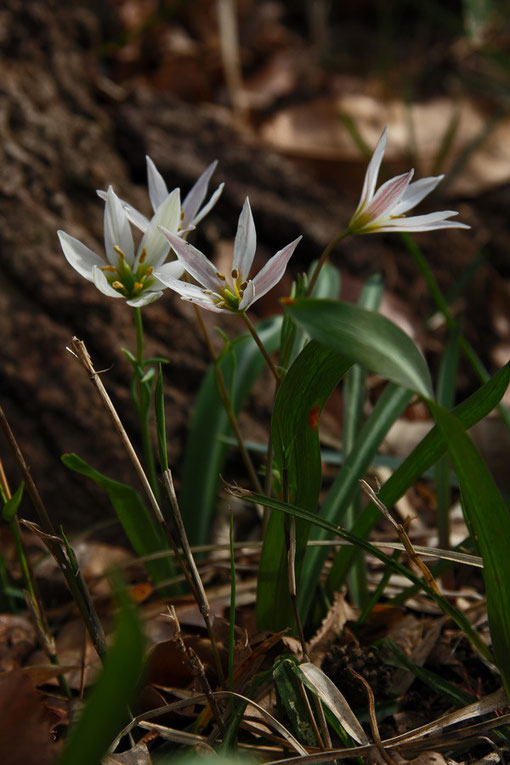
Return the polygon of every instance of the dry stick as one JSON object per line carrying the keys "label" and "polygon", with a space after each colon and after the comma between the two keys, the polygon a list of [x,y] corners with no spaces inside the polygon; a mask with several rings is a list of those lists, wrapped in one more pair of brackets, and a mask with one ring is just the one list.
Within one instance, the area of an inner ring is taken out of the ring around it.
{"label": "dry stick", "polygon": [[163,479],[168,495],[174,515],[174,521],[193,582],[195,595],[200,612],[206,625],[215,659],[217,673],[220,684],[225,688],[225,679],[217,645],[213,631],[210,616],[211,612],[207,596],[191,550],[183,522],[173,482],[172,474],[170,470],[163,471]]}
{"label": "dry stick", "polygon": [[363,684],[367,694],[368,702],[370,725],[374,743],[385,762],[389,765],[396,765],[395,761],[384,748],[379,732],[375,710],[375,699],[372,689],[366,679],[361,675],[351,668],[349,668],[350,673]]}
{"label": "dry stick", "polygon": [[[41,646],[52,664],[59,665],[54,638],[51,633],[36,579],[29,559],[26,554],[22,539],[20,522],[17,513],[10,521],[11,529],[25,583],[24,595],[26,603],[32,615]],[[12,495],[3,464],[0,458],[0,487],[7,501],[11,499]],[[66,696],[70,697],[70,690],[64,676],[59,674],[58,679],[61,689]]]}
{"label": "dry stick", "polygon": [[225,734],[225,728],[223,719],[218,705],[207,678],[203,664],[195,651],[184,643],[177,614],[173,605],[168,607],[169,613],[166,615],[173,624],[174,630],[174,637],[177,649],[179,651],[190,668],[193,676],[197,678],[208,701],[212,713],[223,735]]}
{"label": "dry stick", "polygon": [[218,363],[218,358],[213,346],[206,326],[198,306],[193,304],[196,316],[200,326],[213,363],[223,405],[233,431],[237,441],[241,456],[246,468],[251,481],[258,493],[262,493],[262,488],[249,453],[246,448],[240,431],[238,423],[232,408],[231,400],[227,391],[223,375]]}
{"label": "dry stick", "polygon": [[420,570],[427,584],[438,596],[443,596],[435,580],[430,571],[423,561],[419,558],[407,534],[403,525],[395,521],[384,504],[380,500],[373,488],[363,479],[360,479],[359,483],[369,498],[381,511],[386,518],[394,527],[410,559]]}
{"label": "dry stick", "polygon": [[[74,337],[68,350],[77,358],[88,373],[92,382],[112,420],[145,491],[155,515],[166,534],[175,552],[177,548],[173,538],[139,459],[110,398],[98,374],[94,368],[89,354],[84,343]],[[216,658],[218,674],[221,684],[224,684],[223,673],[209,617],[203,615]],[[205,593],[201,584],[202,591],[196,586],[197,582],[196,577],[192,577],[194,586],[192,590],[202,613]],[[189,549],[181,519],[180,521],[183,534],[179,533],[185,550],[184,537],[186,544]],[[170,485],[174,487],[170,479],[170,484],[164,479],[168,490]],[[171,490],[168,495],[172,503]],[[182,568],[186,574],[186,565]]]}
{"label": "dry stick", "polygon": [[134,467],[140,481],[146,493],[154,513],[158,521],[164,526],[165,521],[158,503],[139,459],[124,428],[112,402],[99,376],[94,367],[90,356],[83,341],[75,337],[72,340],[68,349],[78,360],[89,375],[91,381],[110,416]]}
{"label": "dry stick", "polygon": [[10,448],[25,483],[26,488],[44,531],[36,524],[30,524],[31,528],[41,537],[61,569],[70,590],[74,598],[86,625],[97,653],[102,658],[106,651],[106,642],[103,629],[98,617],[89,592],[81,576],[77,577],[67,553],[63,540],[55,534],[51,521],[37,488],[1,406],[0,407],[0,427]]}

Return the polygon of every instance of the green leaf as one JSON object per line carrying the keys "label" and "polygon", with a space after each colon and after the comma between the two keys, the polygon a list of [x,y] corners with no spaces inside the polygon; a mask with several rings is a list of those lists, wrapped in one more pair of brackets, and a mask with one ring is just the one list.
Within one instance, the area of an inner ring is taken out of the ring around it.
{"label": "green leaf", "polygon": [[[113,507],[135,553],[141,557],[164,550],[169,550],[168,542],[148,511],[140,496],[132,487],[109,478],[105,476],[90,466],[76,454],[62,455],[62,460],[66,467],[90,478],[101,488],[106,492]],[[175,573],[171,557],[165,557],[160,559],[145,562],[144,565],[154,584],[159,584],[173,577]]]}
{"label": "green leaf", "polygon": [[[439,428],[435,426],[396,470],[381,489],[378,496],[387,507],[391,507],[447,450],[446,442]],[[470,428],[484,417],[498,405],[510,382],[510,361],[478,390],[458,406],[453,411],[466,428]],[[360,537],[367,537],[371,530],[380,518],[380,512],[371,502],[365,509],[351,531]],[[353,552],[347,549],[340,551],[335,562],[337,570],[337,582],[342,580],[349,569],[353,558]],[[327,552],[315,556],[314,565],[307,570],[304,583],[317,581]],[[327,512],[324,506],[321,511],[328,519],[333,520],[336,516]],[[356,448],[362,449],[364,445],[361,432]]]}
{"label": "green leaf", "polygon": [[143,664],[144,648],[144,638],[140,621],[134,607],[125,592],[121,592],[117,585],[116,597],[119,607],[113,644],[107,652],[101,674],[90,694],[77,722],[68,735],[58,765],[89,765],[99,763],[125,722],[128,714],[128,706],[133,700],[139,684]]}
{"label": "green leaf", "polygon": [[[390,382],[385,388],[369,417],[360,430],[349,454],[345,460],[342,469],[334,481],[320,510],[320,516],[332,522],[339,523],[343,521],[345,511],[356,495],[360,491],[358,482],[370,466],[379,447],[392,424],[396,421],[411,399],[412,393]],[[328,551],[318,546],[307,550],[298,597],[302,618],[308,613]],[[340,577],[343,581],[344,571],[338,572],[334,566],[327,581],[327,589],[332,594],[338,587]],[[316,529],[312,537],[322,540],[326,535]],[[349,554],[349,565],[354,551],[348,550],[344,553]],[[341,552],[336,559],[343,560]]]}
{"label": "green leaf", "polygon": [[489,624],[496,661],[502,676],[507,694],[510,690],[510,559],[508,552],[510,536],[510,513],[486,465],[465,430],[463,425],[454,415],[431,401],[429,406],[448,446],[460,484],[463,508],[468,526],[471,530],[484,563],[483,574],[485,584]]}
{"label": "green leaf", "polygon": [[[324,405],[336,385],[352,364],[349,360],[315,341],[311,341],[298,356],[283,380],[276,397],[272,420],[272,436],[274,452],[274,466],[282,478],[284,493],[295,505],[316,512],[321,484],[321,464],[318,431],[318,421]],[[257,622],[260,629],[281,630],[294,622],[293,609],[288,589],[287,554],[285,539],[284,518],[279,514],[272,514],[265,534],[259,569],[257,597]],[[309,531],[308,524],[297,522],[296,527],[296,580],[298,580]]]}
{"label": "green leaf", "polygon": [[13,496],[8,500],[4,503],[2,511],[3,518],[8,522],[12,520],[16,514],[20,505],[23,494],[24,486],[24,482],[21,482],[18,488]]}
{"label": "green leaf", "polygon": [[300,683],[293,670],[300,663],[293,655],[283,655],[277,658],[273,667],[273,678],[278,700],[284,710],[291,724],[292,730],[300,742],[309,746],[317,746],[317,741],[309,717],[307,709],[300,690]]}
{"label": "green leaf", "polygon": [[433,396],[430,374],[424,358],[409,336],[387,319],[374,312],[340,301],[309,299],[299,299],[285,305],[285,309],[314,339],[364,367],[394,382],[429,398]]}
{"label": "green leaf", "polygon": [[[209,529],[215,505],[219,481],[228,449],[220,437],[230,434],[230,425],[217,390],[215,370],[212,366],[208,372],[198,395],[186,445],[180,497],[180,508],[191,546],[208,542]],[[227,383],[232,379],[231,389],[234,412],[240,411],[252,387],[265,365],[264,359],[250,335],[243,335],[231,344],[233,350],[218,363]],[[281,317],[258,325],[257,330],[268,352],[272,352],[278,347],[281,325]]]}

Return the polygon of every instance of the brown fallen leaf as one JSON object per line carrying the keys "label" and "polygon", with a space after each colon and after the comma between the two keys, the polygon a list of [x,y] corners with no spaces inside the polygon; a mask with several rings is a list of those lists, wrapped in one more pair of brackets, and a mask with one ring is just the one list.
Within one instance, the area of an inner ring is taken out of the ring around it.
{"label": "brown fallen leaf", "polygon": [[52,740],[51,725],[47,709],[40,698],[29,674],[20,668],[0,677],[0,726],[1,760],[3,765],[53,765],[60,747]]}

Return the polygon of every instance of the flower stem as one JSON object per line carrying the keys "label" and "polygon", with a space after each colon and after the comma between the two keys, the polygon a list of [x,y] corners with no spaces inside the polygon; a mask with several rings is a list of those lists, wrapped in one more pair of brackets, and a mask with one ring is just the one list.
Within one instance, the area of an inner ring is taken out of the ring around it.
{"label": "flower stem", "polygon": [[227,416],[238,444],[239,450],[252,484],[258,491],[262,492],[262,488],[250,456],[245,446],[226,386],[220,366],[206,326],[198,306],[194,305],[193,306],[213,363],[218,384],[220,396]]}
{"label": "flower stem", "polygon": [[321,270],[328,259],[334,247],[338,244],[352,232],[347,228],[338,236],[328,244],[322,253],[311,278],[306,292],[306,296],[309,297],[312,292]]}
{"label": "flower stem", "polygon": [[133,314],[136,333],[136,359],[138,370],[134,372],[137,377],[137,399],[135,403],[140,423],[144,460],[151,488],[159,502],[160,495],[150,428],[150,410],[152,399],[152,382],[142,383],[141,379],[143,375],[145,366],[143,325],[141,312],[140,308],[133,307]]}
{"label": "flower stem", "polygon": [[263,356],[269,369],[274,377],[278,388],[279,387],[281,380],[280,376],[271,358],[265,348],[257,332],[255,327],[244,311],[239,312],[239,314],[244,321]]}

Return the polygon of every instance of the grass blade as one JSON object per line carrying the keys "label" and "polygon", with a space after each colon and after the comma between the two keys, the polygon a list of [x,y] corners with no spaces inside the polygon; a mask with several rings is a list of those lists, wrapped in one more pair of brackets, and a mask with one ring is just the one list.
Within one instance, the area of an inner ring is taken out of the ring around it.
{"label": "grass blade", "polygon": [[117,601],[120,607],[118,614],[113,644],[106,654],[102,672],[90,695],[77,723],[67,737],[63,752],[58,761],[58,765],[89,765],[100,762],[106,751],[125,722],[129,705],[133,699],[139,684],[143,664],[144,650],[144,638],[140,621],[134,607],[125,592],[121,592],[117,585]]}
{"label": "grass blade", "polygon": [[486,591],[488,618],[496,661],[508,694],[510,687],[510,558],[508,551],[510,536],[510,513],[485,463],[457,418],[439,405],[431,403],[430,408],[448,446],[460,484],[464,514],[484,563],[483,573]]}
{"label": "grass blade", "polygon": [[[62,455],[62,460],[66,467],[91,479],[106,492],[127,537],[133,549],[139,557],[143,557],[160,551],[169,549],[167,541],[160,529],[155,523],[140,496],[132,487],[109,478],[105,476],[90,466],[76,454]],[[144,565],[150,577],[154,584],[159,584],[175,576],[172,558],[166,557],[160,559],[144,561]]]}

